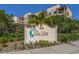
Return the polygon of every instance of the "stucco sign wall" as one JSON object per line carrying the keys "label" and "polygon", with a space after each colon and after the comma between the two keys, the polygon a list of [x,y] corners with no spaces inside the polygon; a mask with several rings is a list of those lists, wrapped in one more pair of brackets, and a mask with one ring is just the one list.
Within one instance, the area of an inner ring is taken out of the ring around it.
{"label": "stucco sign wall", "polygon": [[47,40],[51,42],[56,41],[57,41],[57,27],[53,28],[51,28],[45,25],[41,26],[43,27],[38,26],[34,27],[25,27],[25,41],[24,42],[26,43],[33,42],[41,40]]}

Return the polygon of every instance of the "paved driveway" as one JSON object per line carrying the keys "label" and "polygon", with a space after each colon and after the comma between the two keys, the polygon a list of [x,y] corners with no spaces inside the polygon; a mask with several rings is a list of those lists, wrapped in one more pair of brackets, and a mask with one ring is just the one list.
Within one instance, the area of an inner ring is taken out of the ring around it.
{"label": "paved driveway", "polygon": [[19,51],[9,52],[5,52],[1,54],[78,54],[79,52],[79,41],[74,41],[76,42],[71,42],[68,44],[64,44],[56,46],[49,47],[36,49],[26,50]]}

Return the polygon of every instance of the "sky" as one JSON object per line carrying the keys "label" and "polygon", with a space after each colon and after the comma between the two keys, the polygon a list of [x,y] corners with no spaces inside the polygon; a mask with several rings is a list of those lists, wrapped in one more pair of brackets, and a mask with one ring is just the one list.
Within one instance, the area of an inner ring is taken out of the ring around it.
{"label": "sky", "polygon": [[[34,13],[45,10],[48,8],[52,7],[53,6],[57,4],[0,4],[0,10],[5,10],[6,12],[6,13],[15,15],[16,16],[23,16],[25,14],[30,13],[28,12]],[[71,10],[73,14],[73,18],[79,19],[79,4],[65,4],[68,5]],[[61,4],[62,7],[64,4]]]}

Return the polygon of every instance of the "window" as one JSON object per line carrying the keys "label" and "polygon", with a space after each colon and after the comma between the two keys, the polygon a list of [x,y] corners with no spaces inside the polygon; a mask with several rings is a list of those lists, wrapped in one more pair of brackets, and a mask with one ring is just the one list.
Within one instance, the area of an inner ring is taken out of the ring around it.
{"label": "window", "polygon": [[57,11],[54,11],[54,14],[57,14]]}

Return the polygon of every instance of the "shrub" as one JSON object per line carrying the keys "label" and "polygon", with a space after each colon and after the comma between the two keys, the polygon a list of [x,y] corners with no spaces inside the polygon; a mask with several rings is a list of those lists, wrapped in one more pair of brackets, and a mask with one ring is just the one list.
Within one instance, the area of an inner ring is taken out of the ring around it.
{"label": "shrub", "polygon": [[30,49],[37,48],[45,47],[52,46],[53,46],[57,43],[55,42],[50,42],[46,40],[38,40],[40,41],[36,41],[35,43],[29,42],[31,43],[25,45]]}
{"label": "shrub", "polygon": [[50,42],[45,40],[39,40],[38,44],[42,46],[43,47],[45,47],[50,46]]}
{"label": "shrub", "polygon": [[29,49],[33,49],[34,48],[34,44],[30,42],[29,44],[26,44]]}
{"label": "shrub", "polygon": [[16,38],[21,41],[22,40],[24,40],[24,34],[20,33],[17,33]]}
{"label": "shrub", "polygon": [[72,41],[79,40],[79,34],[73,33],[71,34],[67,33],[65,34],[60,34],[58,40],[58,41],[68,43],[66,42]]}
{"label": "shrub", "polygon": [[15,38],[14,34],[7,33],[7,34],[2,35],[0,38],[0,44],[3,43],[9,42],[16,41],[16,36]]}

